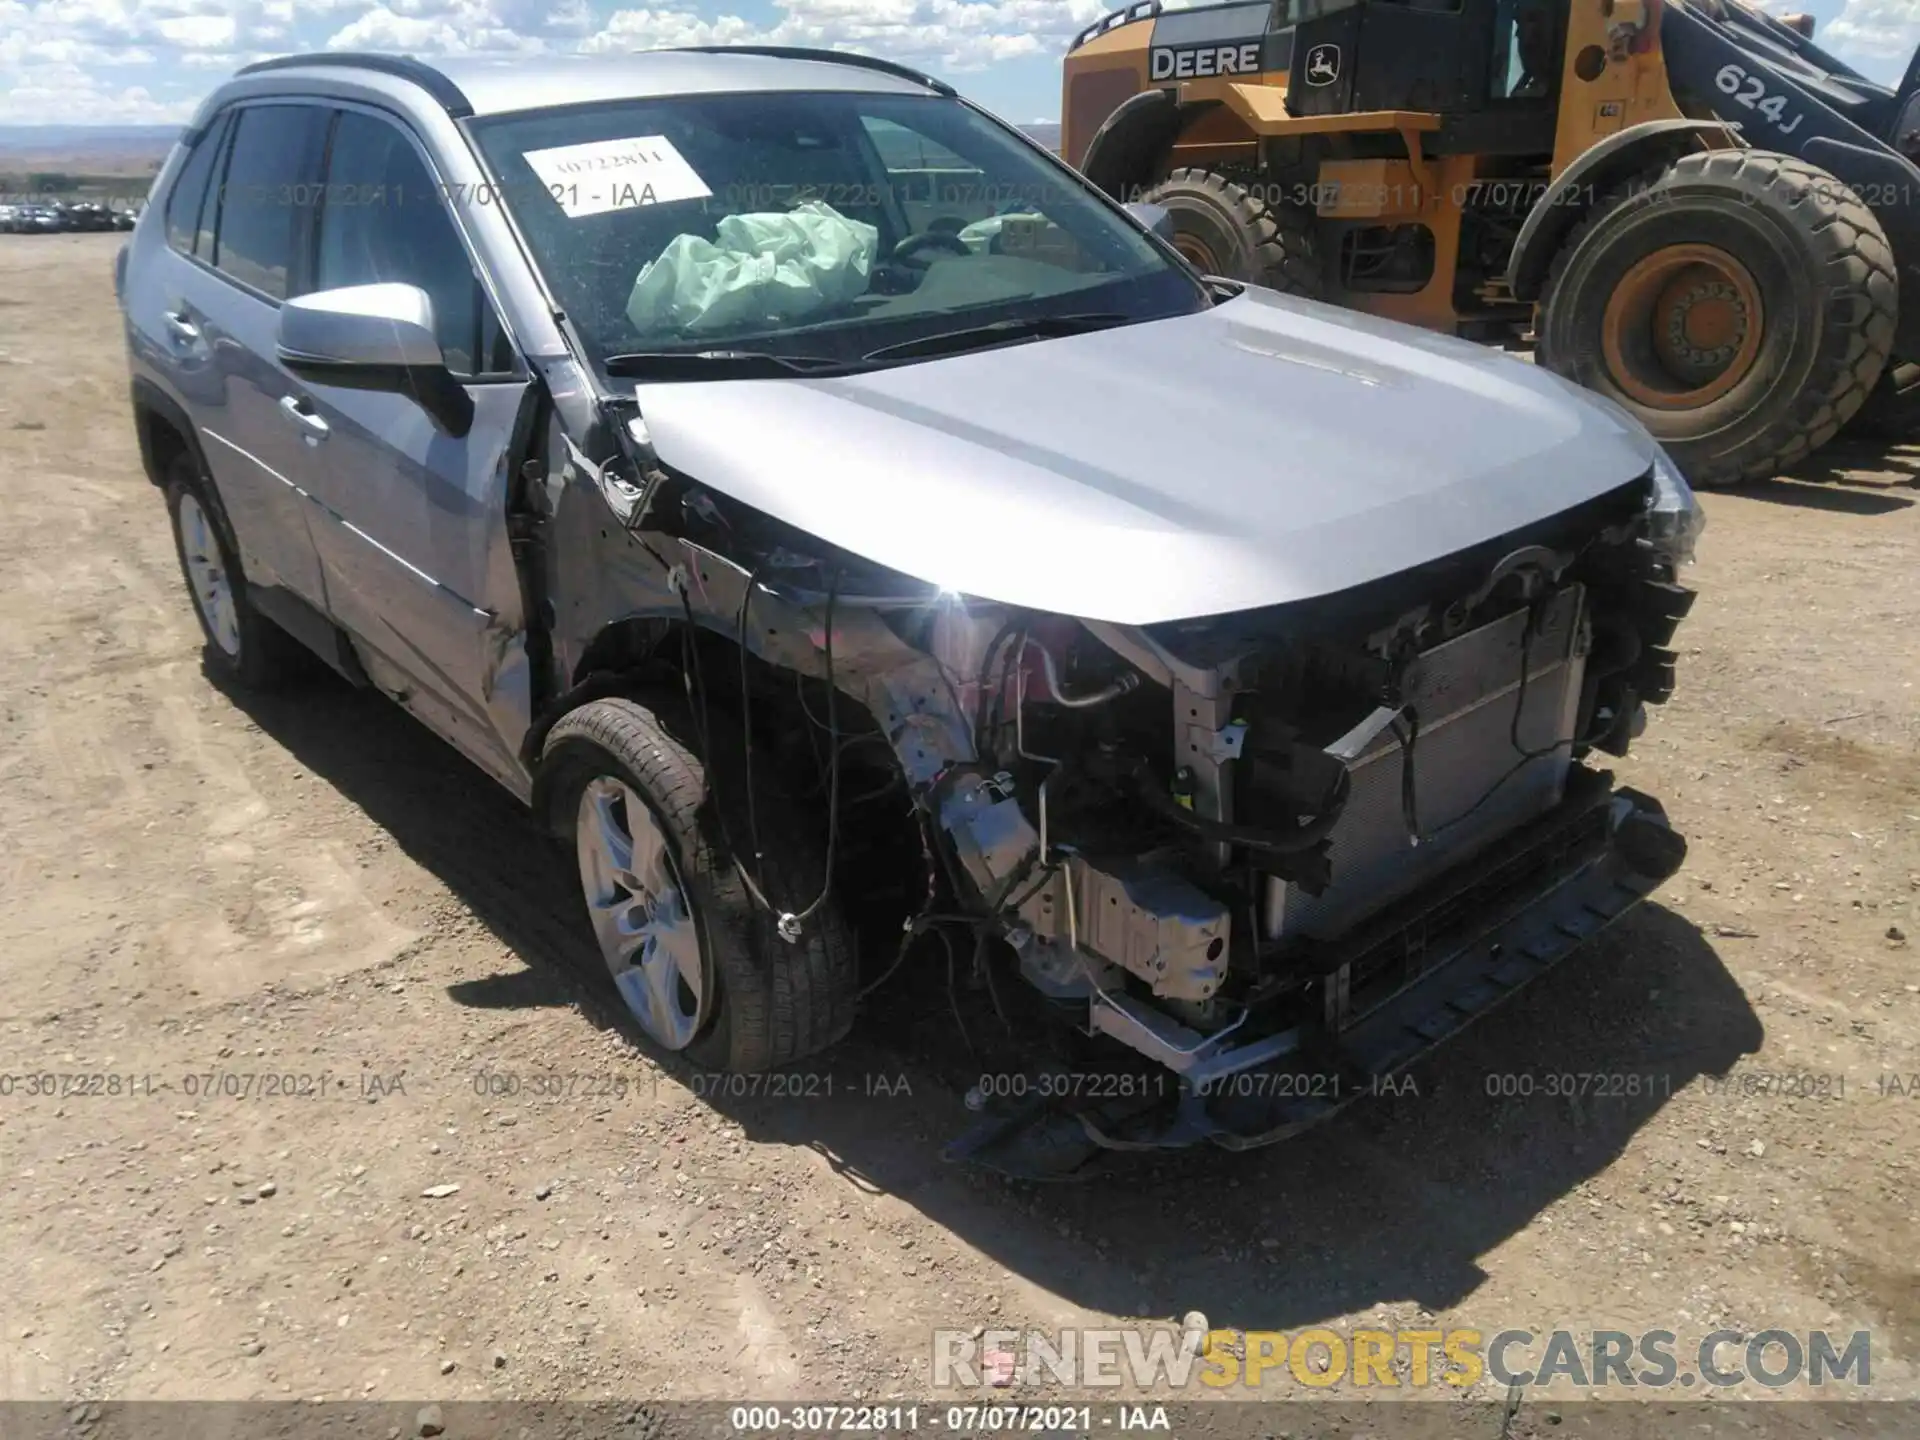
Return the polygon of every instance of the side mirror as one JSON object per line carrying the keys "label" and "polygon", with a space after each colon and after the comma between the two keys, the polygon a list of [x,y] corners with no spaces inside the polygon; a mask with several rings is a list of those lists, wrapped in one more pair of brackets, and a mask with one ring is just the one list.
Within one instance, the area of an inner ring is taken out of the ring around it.
{"label": "side mirror", "polygon": [[1122,207],[1142,226],[1165,241],[1172,243],[1175,238],[1175,229],[1172,214],[1162,206],[1144,202],[1129,202]]}
{"label": "side mirror", "polygon": [[464,436],[472,426],[473,400],[449,372],[435,332],[432,300],[423,289],[409,284],[381,283],[319,291],[288,301],[281,308],[276,341],[277,360],[293,374],[322,385],[409,394],[450,436]]}

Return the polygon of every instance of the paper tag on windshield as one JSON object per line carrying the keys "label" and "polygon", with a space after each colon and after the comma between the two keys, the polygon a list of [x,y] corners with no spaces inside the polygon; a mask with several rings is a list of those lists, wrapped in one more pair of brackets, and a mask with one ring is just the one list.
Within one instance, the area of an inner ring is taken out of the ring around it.
{"label": "paper tag on windshield", "polygon": [[713,193],[674,146],[663,136],[646,136],[550,148],[526,153],[525,159],[568,217],[588,216],[626,208],[708,197]]}

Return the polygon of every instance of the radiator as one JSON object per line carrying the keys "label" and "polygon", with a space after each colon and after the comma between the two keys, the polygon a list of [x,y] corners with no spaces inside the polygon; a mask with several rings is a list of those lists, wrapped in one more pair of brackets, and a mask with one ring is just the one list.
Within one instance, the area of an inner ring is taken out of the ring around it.
{"label": "radiator", "polygon": [[[1269,939],[1304,937],[1328,940],[1463,861],[1509,830],[1551,808],[1561,800],[1571,759],[1569,744],[1523,763],[1510,738],[1517,703],[1527,614],[1524,608],[1425,651],[1410,665],[1402,692],[1421,719],[1414,747],[1414,801],[1422,842],[1411,843],[1403,799],[1404,752],[1392,729],[1381,731],[1350,765],[1352,790],[1331,836],[1332,885],[1318,897],[1284,880],[1270,879],[1264,918]],[[1536,751],[1573,737],[1588,645],[1583,587],[1570,584],[1544,601],[1537,629],[1526,647],[1528,679],[1518,730],[1521,747]],[[1515,765],[1515,773],[1487,793]]]}

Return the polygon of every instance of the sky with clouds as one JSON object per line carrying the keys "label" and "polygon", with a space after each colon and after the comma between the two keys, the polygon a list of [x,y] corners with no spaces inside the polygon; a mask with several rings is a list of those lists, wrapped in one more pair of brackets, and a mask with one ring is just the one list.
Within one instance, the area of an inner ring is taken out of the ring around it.
{"label": "sky with clouds", "polygon": [[[660,0],[651,8],[628,8],[614,0],[0,0],[0,123],[136,123],[180,121],[224,75],[258,57],[324,48],[392,50],[419,54],[624,50],[711,43],[778,43],[855,49],[911,63],[947,77],[978,102],[1017,123],[1058,118],[1060,56],[1073,33],[1121,0]],[[1920,0],[1773,0],[1773,9],[1804,9],[1818,17],[1821,42],[1875,78],[1896,79],[1920,35]]]}

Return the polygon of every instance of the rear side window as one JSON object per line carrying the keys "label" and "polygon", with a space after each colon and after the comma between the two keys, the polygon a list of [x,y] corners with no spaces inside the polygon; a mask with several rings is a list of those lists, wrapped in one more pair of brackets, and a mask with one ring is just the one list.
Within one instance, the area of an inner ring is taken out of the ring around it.
{"label": "rear side window", "polygon": [[340,111],[330,150],[325,207],[319,221],[315,287],[321,289],[390,282],[418,285],[433,302],[436,331],[449,369],[464,375],[512,369],[511,353],[432,175],[408,136],[395,125],[357,111]]}
{"label": "rear side window", "polygon": [[190,152],[168,197],[166,212],[166,232],[169,245],[180,252],[210,258],[214,207],[207,203],[209,185],[229,127],[230,117],[222,114],[211,123]]}
{"label": "rear side window", "polygon": [[275,104],[246,107],[239,112],[224,177],[218,188],[219,210],[213,259],[217,269],[276,300],[285,299],[296,282],[296,257],[302,252],[316,198],[328,111],[317,105]]}

